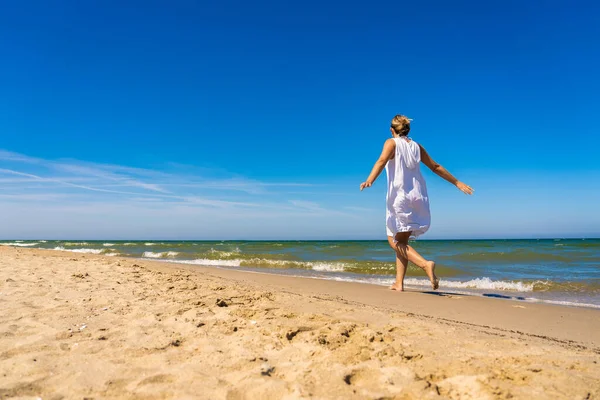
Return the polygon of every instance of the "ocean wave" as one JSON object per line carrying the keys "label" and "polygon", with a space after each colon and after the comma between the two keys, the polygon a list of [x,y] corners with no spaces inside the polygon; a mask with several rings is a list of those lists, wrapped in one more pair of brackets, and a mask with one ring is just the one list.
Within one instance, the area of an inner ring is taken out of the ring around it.
{"label": "ocean wave", "polygon": [[212,257],[226,258],[231,257],[235,255],[237,255],[241,253],[241,251],[238,246],[234,249],[229,251],[216,250],[212,247],[209,251]]}
{"label": "ocean wave", "polygon": [[[526,292],[533,292],[535,282],[530,283],[517,281],[494,281],[489,278],[485,277],[464,281],[456,281],[440,279],[440,288],[445,289],[449,288],[456,289],[469,289],[492,290],[503,291]],[[393,278],[384,279],[370,278],[356,278],[336,277],[334,280],[352,282],[359,282],[383,285],[390,285],[394,282]],[[430,288],[431,284],[428,279],[414,278],[407,277],[404,281],[405,285],[409,287],[423,287]]]}
{"label": "ocean wave", "polygon": [[25,243],[17,241],[18,242],[0,243],[0,245],[5,246],[24,247],[29,247],[34,246],[40,244],[38,243]]}
{"label": "ocean wave", "polygon": [[180,253],[172,251],[164,252],[155,252],[147,251],[143,253],[142,257],[145,258],[158,258],[171,257],[175,257]]}
{"label": "ocean wave", "polygon": [[550,253],[545,251],[517,250],[512,251],[500,252],[480,252],[461,253],[453,255],[440,255],[437,259],[443,262],[445,260],[461,263],[501,264],[518,263],[538,263],[542,261],[555,262],[569,262],[573,260],[562,253]]}
{"label": "ocean wave", "polygon": [[311,262],[313,263],[308,263],[306,264],[310,265],[311,269],[315,271],[334,272],[343,272],[345,269],[345,265],[342,263],[333,263],[315,262]]}
{"label": "ocean wave", "polygon": [[103,255],[111,257],[118,256],[121,254],[116,252],[110,252],[112,253],[107,253],[103,254]]}
{"label": "ocean wave", "polygon": [[[468,283],[472,281],[461,282],[442,280],[440,282],[440,290],[455,294],[472,295],[484,295],[478,290],[490,290],[487,286],[497,286],[491,290],[500,291],[519,291],[514,289],[515,287],[523,289],[522,291],[529,292],[529,283],[517,282],[490,281],[496,283],[491,285],[488,281],[482,285],[480,284]],[[551,299],[531,297],[512,297],[514,300],[552,304],[568,306],[585,307],[600,309],[600,304],[589,303],[585,300],[581,301]],[[363,283],[385,286],[389,286],[394,283],[395,279],[391,278],[378,278],[372,277],[366,278],[360,278],[333,276],[329,277],[320,276],[310,278],[331,280],[344,282]],[[428,279],[405,278],[405,286],[419,289],[424,288],[429,290],[431,285]],[[512,287],[509,289],[502,289],[502,287]],[[517,283],[515,286],[510,285]],[[525,285],[517,285],[520,283]],[[482,278],[487,280],[488,278]]]}
{"label": "ocean wave", "polygon": [[524,299],[527,301],[534,302],[538,302],[559,305],[584,307],[600,309],[600,304],[584,303],[580,303],[572,301],[555,300],[547,299],[529,298]]}
{"label": "ocean wave", "polygon": [[217,266],[240,267],[240,260],[224,260],[202,259],[197,259],[193,260],[161,260],[161,261],[180,264],[198,265],[205,266]]}
{"label": "ocean wave", "polygon": [[[534,287],[537,282],[507,281],[495,281],[487,277],[483,277],[465,281],[457,281],[440,279],[440,288],[447,288],[470,289],[495,290],[522,292],[530,292],[534,291]],[[431,284],[428,279],[406,278],[404,283],[411,286],[425,286],[429,287]]]}
{"label": "ocean wave", "polygon": [[58,246],[53,249],[53,250],[62,251],[66,251],[75,253],[94,254],[101,254],[106,250],[102,249],[92,249],[88,248],[72,249],[66,249],[62,246]]}
{"label": "ocean wave", "polygon": [[[259,257],[253,257],[249,254],[230,254],[225,256],[224,252],[212,251],[212,252],[199,254],[194,260],[202,260],[202,265],[229,266],[259,268],[293,269],[310,270],[321,272],[346,272],[375,275],[379,276],[384,275],[390,275],[395,273],[396,268],[394,263],[375,261],[356,261],[352,260],[330,261],[317,260],[311,261],[280,259],[278,254],[276,258],[265,258],[266,254]],[[455,276],[461,272],[455,269],[440,266],[435,270],[446,276]],[[143,258],[165,258],[164,253],[144,252]],[[410,263],[408,273],[422,273],[422,270]]]}
{"label": "ocean wave", "polygon": [[103,246],[106,247],[111,247],[116,245],[113,243],[103,243]]}
{"label": "ocean wave", "polygon": [[[335,272],[340,272],[344,271],[344,265],[341,263],[308,262],[281,260],[255,259],[219,259],[200,258],[192,260],[161,260],[168,262],[175,263],[210,266],[221,266],[238,267],[242,266],[249,267],[256,267],[279,268],[284,269],[289,268],[306,269],[318,271]],[[164,253],[160,253],[144,252],[144,258],[164,258]]]}

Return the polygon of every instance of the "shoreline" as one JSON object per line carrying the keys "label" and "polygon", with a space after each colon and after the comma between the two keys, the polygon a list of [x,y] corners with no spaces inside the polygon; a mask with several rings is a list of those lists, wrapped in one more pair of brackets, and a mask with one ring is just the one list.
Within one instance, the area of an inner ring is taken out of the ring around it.
{"label": "shoreline", "polygon": [[[316,254],[334,248],[355,250],[347,247],[325,245],[315,249],[292,245],[290,253],[286,249],[280,254],[284,257],[277,257],[277,249],[286,243],[280,242],[266,248],[250,247],[249,251],[239,243],[207,242],[184,242],[176,241],[171,245],[161,242],[102,242],[18,242],[0,244],[20,248],[29,248],[67,251],[71,253],[94,254],[179,264],[264,272],[268,273],[389,286],[394,282],[390,264],[379,258],[381,249],[376,247],[360,248],[359,252],[372,251],[367,257],[344,259],[345,250],[334,250],[337,254],[333,257],[325,253],[313,258],[312,250]],[[513,269],[505,266],[498,270],[488,267],[494,263],[510,263],[511,258],[517,263],[520,257],[561,257],[550,250],[564,244],[554,244],[557,240],[542,245],[531,254],[523,255],[523,244],[507,249],[500,248],[486,256],[485,250],[460,250],[458,256],[452,255],[447,264],[443,259],[438,265],[442,290],[457,295],[470,295],[511,299],[528,303],[537,303],[600,309],[600,284],[590,262],[589,246],[583,246],[581,258],[582,265],[579,271],[564,266],[564,272],[572,271],[566,278],[554,265],[549,273],[543,273],[533,265],[532,274],[514,273]],[[423,291],[429,289],[429,281],[412,265],[405,280],[405,287]],[[463,257],[471,265],[464,268],[456,266],[456,257]],[[509,259],[503,261],[504,254],[501,250],[507,250]],[[295,251],[308,253],[296,258]],[[434,249],[444,254],[444,247]],[[472,257],[477,257],[478,262],[473,262]],[[256,241],[252,243],[264,243],[264,241]],[[345,244],[351,242],[337,241]]]}
{"label": "shoreline", "polygon": [[390,398],[407,399],[594,398],[600,396],[600,310],[506,301],[499,299],[421,291],[396,292],[372,285],[166,263],[128,258],[20,248],[0,248],[0,383],[0,398],[25,396],[55,399],[80,397],[169,399],[180,398],[239,399],[248,398]]}
{"label": "shoreline", "polygon": [[[551,295],[559,292],[516,291],[499,289],[487,289],[451,286],[456,280],[440,277],[440,289],[435,293],[444,293],[450,295],[476,296],[476,297],[501,299],[529,304],[544,304],[576,308],[600,309],[600,304],[592,303],[579,303],[574,301],[562,300],[558,297],[553,298]],[[323,275],[318,271],[311,271],[287,269],[282,270],[275,268],[264,268],[249,266],[233,267],[222,265],[210,265],[190,263],[186,260],[126,257],[137,260],[183,266],[236,271],[261,274],[286,276],[292,278],[315,279],[336,282],[347,282],[388,288],[390,284],[381,282],[386,279],[379,275],[372,276],[355,274],[358,278],[353,279],[336,276],[334,271],[328,276]],[[404,285],[407,291],[420,292],[428,292],[427,287],[431,284],[426,277],[417,277],[413,275],[407,275]],[[541,293],[546,294],[538,298],[530,297]],[[299,273],[288,273],[280,272],[291,270]],[[450,287],[443,288],[446,283],[450,283]],[[420,285],[416,285],[413,281],[419,281]],[[341,273],[348,276],[352,273]]]}

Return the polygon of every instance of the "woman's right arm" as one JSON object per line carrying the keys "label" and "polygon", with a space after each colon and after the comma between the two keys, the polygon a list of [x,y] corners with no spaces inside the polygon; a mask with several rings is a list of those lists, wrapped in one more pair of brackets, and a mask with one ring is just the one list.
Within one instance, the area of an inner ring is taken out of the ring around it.
{"label": "woman's right arm", "polygon": [[381,173],[385,167],[387,163],[394,155],[395,147],[395,143],[393,139],[389,139],[384,143],[384,147],[381,154],[379,158],[376,162],[369,176],[365,182],[361,183],[360,188],[361,192],[365,188],[371,187],[374,182]]}
{"label": "woman's right arm", "polygon": [[419,145],[421,153],[421,161],[436,174],[454,185],[460,190],[466,194],[472,195],[474,191],[471,187],[459,181],[452,175],[442,166],[433,160],[429,155],[423,146]]}

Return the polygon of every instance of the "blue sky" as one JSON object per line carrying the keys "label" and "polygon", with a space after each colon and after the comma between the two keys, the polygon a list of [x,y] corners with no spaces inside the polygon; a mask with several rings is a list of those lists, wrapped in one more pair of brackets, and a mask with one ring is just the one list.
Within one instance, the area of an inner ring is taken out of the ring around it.
{"label": "blue sky", "polygon": [[183,2],[150,1],[27,1],[5,4],[0,19],[0,150],[0,238],[224,239],[384,239],[384,174],[371,190],[358,192],[388,135],[389,120],[399,112],[414,119],[411,136],[451,172],[477,190],[470,198],[427,171],[432,208],[432,228],[425,238],[540,237],[600,236],[600,168],[598,164],[598,111],[600,107],[599,4],[591,2],[546,1],[542,2],[313,2]]}

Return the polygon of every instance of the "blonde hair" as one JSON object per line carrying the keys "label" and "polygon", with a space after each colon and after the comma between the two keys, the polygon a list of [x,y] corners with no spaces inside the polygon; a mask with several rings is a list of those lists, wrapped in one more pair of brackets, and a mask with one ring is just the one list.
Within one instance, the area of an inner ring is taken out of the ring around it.
{"label": "blonde hair", "polygon": [[410,119],[403,115],[397,115],[392,119],[391,123],[391,127],[394,131],[397,134],[401,136],[407,136],[410,130],[410,125],[411,119]]}

